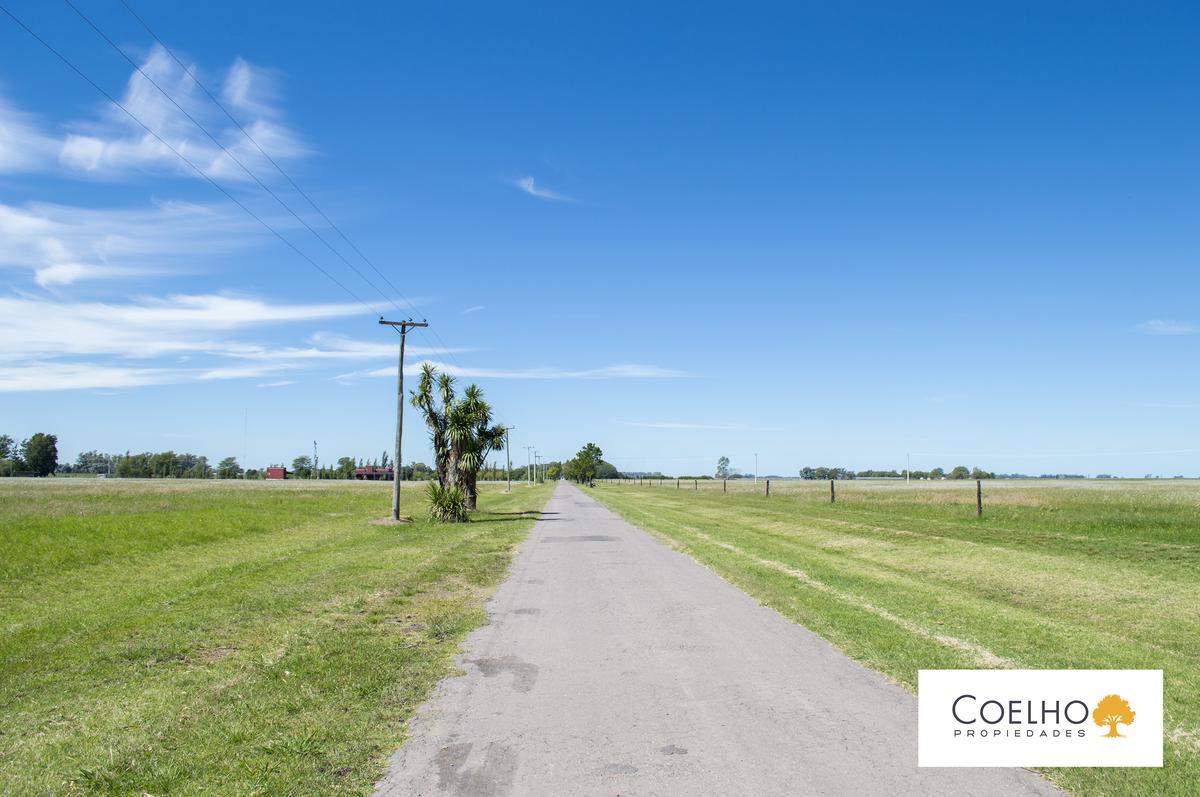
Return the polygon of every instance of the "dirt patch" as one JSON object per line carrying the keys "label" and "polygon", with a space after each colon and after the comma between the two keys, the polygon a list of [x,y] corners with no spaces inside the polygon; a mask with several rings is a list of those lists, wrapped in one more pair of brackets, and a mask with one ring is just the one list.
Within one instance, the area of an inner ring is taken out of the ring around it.
{"label": "dirt patch", "polygon": [[391,526],[407,524],[413,522],[412,518],[408,516],[402,516],[397,520],[389,517],[387,518],[374,519],[368,522],[372,525]]}
{"label": "dirt patch", "polygon": [[240,650],[233,646],[222,646],[204,651],[197,656],[198,661],[205,664],[215,664],[227,658]]}

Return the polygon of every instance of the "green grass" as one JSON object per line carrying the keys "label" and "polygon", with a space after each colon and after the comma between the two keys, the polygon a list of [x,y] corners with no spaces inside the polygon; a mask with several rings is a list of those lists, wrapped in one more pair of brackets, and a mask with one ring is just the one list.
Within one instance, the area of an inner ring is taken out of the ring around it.
{"label": "green grass", "polygon": [[1164,670],[1166,746],[1163,769],[1078,768],[1045,770],[1054,782],[1080,795],[1194,795],[1200,791],[1200,485],[1195,481],[1042,483],[985,481],[985,516],[974,518],[974,483],[838,483],[838,503],[830,505],[828,483],[773,482],[771,498],[763,496],[765,484],[730,483],[727,495],[720,483],[649,486],[598,485],[592,494],[633,523],[664,538],[767,605],[823,636],[848,654],[914,691],[919,668],[1023,667],[1028,668],[1144,668]]}
{"label": "green grass", "polygon": [[[263,795],[369,793],[388,756],[403,740],[405,723],[439,678],[447,674],[463,636],[485,619],[482,602],[502,577],[514,549],[549,496],[549,488],[515,485],[512,495],[486,489],[475,523],[438,526],[422,519],[401,527],[370,524],[390,508],[390,485],[337,482],[271,483],[0,479],[0,794]],[[407,513],[423,518],[423,490],[406,487]]]}

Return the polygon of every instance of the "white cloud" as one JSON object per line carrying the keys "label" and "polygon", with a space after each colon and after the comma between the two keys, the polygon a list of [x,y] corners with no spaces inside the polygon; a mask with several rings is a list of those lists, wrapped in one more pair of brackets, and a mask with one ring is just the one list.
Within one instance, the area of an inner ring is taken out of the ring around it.
{"label": "white cloud", "polygon": [[[251,297],[214,294],[146,298],[119,302],[79,302],[24,296],[0,297],[0,391],[117,388],[195,381],[256,378],[308,369],[333,361],[393,361],[397,352],[395,340],[359,340],[321,333],[310,336],[308,346],[273,346],[242,339],[245,333],[265,326],[309,322],[360,315],[361,307],[355,303],[295,304],[274,303]],[[470,349],[409,348],[417,357]]]}
{"label": "white cloud", "polygon": [[249,246],[261,228],[233,205],[160,202],[144,208],[99,210],[44,203],[32,203],[22,206],[0,204],[0,266],[31,269],[36,282],[43,287],[71,284],[78,281],[179,271],[181,262]]}
{"label": "white cloud", "polygon": [[165,384],[186,379],[185,372],[178,369],[149,368],[77,362],[64,363],[50,362],[28,362],[17,365],[7,365],[0,370],[0,392],[41,391],[83,389],[126,388]]}
{"label": "white cloud", "polygon": [[258,384],[257,387],[262,388],[275,388],[288,386],[298,383],[294,380],[280,380],[271,382]]}
{"label": "white cloud", "polygon": [[[58,160],[70,170],[107,178],[148,171],[197,176],[171,149],[179,151],[209,177],[233,180],[251,179],[229,154],[264,179],[273,171],[263,154],[210,101],[174,59],[160,45],[155,45],[140,66],[143,73],[132,72],[120,102],[155,135],[151,134],[117,107],[105,105],[98,119],[69,124],[74,131],[63,140]],[[219,89],[244,128],[267,153],[277,161],[303,156],[309,151],[297,135],[280,121],[273,73],[238,59],[227,73]],[[186,116],[190,115],[213,134],[212,140]],[[171,96],[170,100],[154,84]]]}
{"label": "white cloud", "polygon": [[463,315],[472,314],[486,309],[485,306],[480,305],[476,305],[462,310],[460,314]]}
{"label": "white cloud", "polygon": [[[480,378],[538,380],[588,380],[622,378],[679,378],[689,376],[685,372],[651,365],[631,364],[617,364],[594,369],[572,370],[554,368],[498,369],[475,367],[466,367],[429,360],[406,364],[405,375],[418,375],[426,362],[433,365],[439,372],[462,378]],[[347,384],[361,377],[395,377],[396,368],[381,368],[373,370],[353,372],[334,377],[337,381]]]}
{"label": "white cloud", "polygon": [[61,142],[41,132],[35,118],[14,108],[0,97],[0,174],[41,171],[51,165]]}
{"label": "white cloud", "polygon": [[[309,339],[313,346],[276,348],[250,345],[231,347],[224,352],[231,356],[254,360],[345,360],[368,359],[395,359],[398,352],[398,339],[394,338],[381,341],[365,341],[318,332]],[[475,351],[471,348],[451,348],[427,347],[408,345],[405,351],[414,356],[422,356]]]}
{"label": "white cloud", "polygon": [[1167,336],[1189,335],[1200,332],[1200,327],[1193,323],[1183,321],[1154,319],[1140,323],[1134,327],[1135,331],[1145,334]]}
{"label": "white cloud", "polygon": [[[220,93],[233,114],[258,146],[251,142],[208,98],[177,62],[157,43],[139,66],[144,74],[132,71],[120,101],[145,127],[106,100],[93,118],[68,121],[66,135],[48,131],[42,122],[0,98],[0,174],[47,171],[57,169],[111,180],[147,172],[197,177],[197,173],[170,150],[176,149],[210,178],[243,181],[251,180],[234,158],[265,181],[275,172],[259,147],[277,161],[299,158],[310,152],[298,135],[284,123],[279,104],[276,73],[237,58],[219,82],[199,77]],[[186,116],[190,115],[212,134],[212,139]],[[188,71],[200,76],[194,65]]]}
{"label": "white cloud", "polygon": [[571,202],[575,200],[565,195],[559,193],[551,189],[537,186],[535,180],[531,175],[517,179],[513,184],[526,193],[537,198],[551,201],[566,202]]}
{"label": "white cloud", "polygon": [[130,358],[146,358],[170,353],[201,352],[236,355],[270,350],[250,344],[220,339],[219,333],[272,324],[329,319],[361,314],[362,308],[355,303],[303,304],[275,304],[247,297],[212,294],[204,295],[182,295],[118,303],[74,302],[25,297],[0,297],[0,360],[80,355],[106,355]]}

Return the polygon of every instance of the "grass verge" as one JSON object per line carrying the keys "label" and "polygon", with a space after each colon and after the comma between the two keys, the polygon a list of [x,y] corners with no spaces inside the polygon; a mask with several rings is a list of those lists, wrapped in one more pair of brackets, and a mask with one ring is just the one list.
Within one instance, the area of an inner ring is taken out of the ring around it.
{"label": "grass verge", "polygon": [[484,621],[483,601],[506,572],[513,551],[550,495],[549,487],[514,486],[512,495],[485,489],[474,523],[438,525],[425,520],[420,489],[404,493],[417,522],[400,526],[372,525],[390,507],[390,485],[319,482],[248,483],[78,480],[1,480],[0,490],[0,793],[16,795],[67,794],[368,794],[391,752],[402,743],[406,720],[450,666],[464,634]]}
{"label": "grass verge", "polygon": [[829,504],[828,485],[772,484],[771,498],[763,496],[763,486],[709,484],[685,490],[672,482],[659,486],[601,485],[591,494],[631,522],[673,544],[765,604],[823,636],[851,656],[915,691],[918,669],[978,667],[1164,669],[1166,752],[1163,769],[1067,768],[1044,770],[1052,780],[1074,793],[1090,795],[1194,795],[1200,782],[1200,488],[1194,482],[1079,484],[987,483],[984,518],[974,518],[974,485],[839,484],[836,504]]}

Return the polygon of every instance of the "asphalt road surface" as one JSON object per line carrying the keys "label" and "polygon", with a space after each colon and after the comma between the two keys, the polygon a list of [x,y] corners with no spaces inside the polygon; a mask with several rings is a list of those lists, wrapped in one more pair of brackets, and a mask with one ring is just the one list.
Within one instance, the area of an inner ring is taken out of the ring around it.
{"label": "asphalt road surface", "polygon": [[491,622],[471,634],[459,663],[465,675],[444,680],[410,725],[410,741],[393,756],[389,774],[377,786],[378,795],[797,795],[1022,795],[1058,793],[1038,775],[1020,769],[917,769],[915,697],[843,655],[816,635],[764,607],[699,564],[620,519],[577,488],[561,483],[488,607]]}

